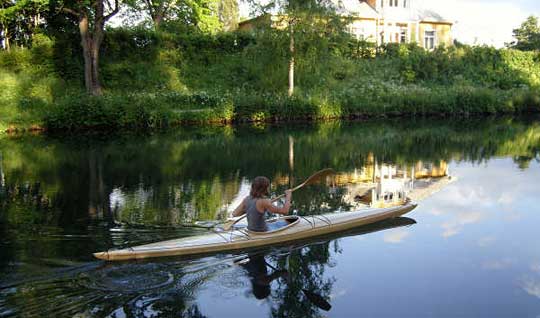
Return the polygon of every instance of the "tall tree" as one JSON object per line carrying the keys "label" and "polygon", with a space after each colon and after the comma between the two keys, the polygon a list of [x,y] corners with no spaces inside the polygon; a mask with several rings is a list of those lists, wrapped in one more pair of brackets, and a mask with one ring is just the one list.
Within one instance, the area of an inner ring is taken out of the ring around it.
{"label": "tall tree", "polygon": [[131,13],[139,14],[142,13],[150,19],[155,29],[160,29],[163,23],[170,22],[176,22],[181,23],[182,27],[195,28],[204,31],[214,31],[221,28],[218,17],[218,0],[127,0],[126,3],[131,9]]}
{"label": "tall tree", "polygon": [[105,23],[119,11],[119,0],[114,0],[114,4],[108,0],[67,0],[60,4],[60,9],[65,12],[74,16],[77,20],[83,51],[85,84],[88,94],[97,95],[102,95],[102,89],[99,78],[99,53],[104,36],[104,29]]}
{"label": "tall tree", "polygon": [[10,44],[11,34],[10,30],[12,21],[14,16],[12,13],[12,11],[15,3],[10,0],[0,0],[0,39],[2,44],[2,48],[8,50],[10,49]]}
{"label": "tall tree", "polygon": [[223,26],[223,31],[232,31],[238,28],[239,16],[239,9],[237,0],[220,0],[219,7],[219,20]]}
{"label": "tall tree", "polygon": [[12,44],[18,45],[25,48],[31,44],[32,38],[41,21],[42,13],[47,10],[48,0],[20,0],[16,1],[10,0],[0,0],[0,41],[2,44],[2,48],[9,50]]}
{"label": "tall tree", "polygon": [[267,14],[270,18],[271,27],[287,34],[288,40],[288,96],[294,95],[296,81],[295,72],[298,63],[302,60],[311,59],[311,63],[315,59],[325,56],[331,52],[336,40],[345,39],[345,28],[349,19],[338,14],[334,1],[330,0],[272,0],[261,6],[256,0],[250,0],[249,2],[256,13]]}
{"label": "tall tree", "polygon": [[506,45],[512,48],[525,51],[540,50],[540,28],[538,18],[534,16],[529,16],[521,25],[519,28],[513,30],[514,41]]}

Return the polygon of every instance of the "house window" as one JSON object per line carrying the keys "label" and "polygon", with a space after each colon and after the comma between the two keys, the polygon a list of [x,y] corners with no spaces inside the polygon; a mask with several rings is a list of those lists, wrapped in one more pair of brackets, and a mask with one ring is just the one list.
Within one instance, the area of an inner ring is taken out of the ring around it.
{"label": "house window", "polygon": [[424,48],[430,50],[435,48],[435,31],[425,31],[424,46]]}
{"label": "house window", "polygon": [[407,0],[403,0],[403,7],[406,8],[407,6]]}
{"label": "house window", "polygon": [[[398,7],[398,0],[389,0],[389,6],[392,7]],[[383,2],[384,4],[384,1]]]}
{"label": "house window", "polygon": [[360,40],[364,40],[365,36],[365,31],[364,27],[361,27],[349,26],[349,33],[356,37],[356,39]]}
{"label": "house window", "polygon": [[406,43],[407,41],[407,34],[406,30],[401,30],[400,35],[399,42],[402,43]]}

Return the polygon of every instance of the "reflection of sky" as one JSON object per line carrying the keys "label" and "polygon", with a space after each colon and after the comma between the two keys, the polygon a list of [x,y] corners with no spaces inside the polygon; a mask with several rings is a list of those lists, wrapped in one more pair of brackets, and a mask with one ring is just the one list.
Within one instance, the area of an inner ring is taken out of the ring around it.
{"label": "reflection of sky", "polygon": [[[450,173],[458,177],[457,181],[425,200],[408,216],[414,218],[418,223],[409,227],[402,227],[360,236],[339,239],[339,253],[332,252],[331,266],[325,266],[325,277],[336,279],[330,294],[332,309],[326,316],[334,317],[535,317],[540,314],[540,241],[537,228],[540,223],[539,191],[540,169],[538,163],[532,163],[529,169],[521,171],[511,159],[496,159],[479,166],[468,163],[452,163]],[[257,301],[251,293],[251,287],[239,271],[231,269],[231,273],[222,273],[221,282],[214,281],[199,292],[197,300],[204,314],[210,317],[228,316],[255,317],[270,317],[271,301]],[[233,288],[223,288],[223,281],[237,281],[240,285]],[[272,283],[273,289],[281,282],[276,281]],[[218,297],[221,292],[228,297]]]}
{"label": "reflection of sky", "polygon": [[[330,271],[338,278],[334,288],[347,289],[347,295],[354,295],[354,299],[345,297],[336,300],[334,305],[336,316],[354,315],[353,309],[362,306],[362,316],[383,316],[422,317],[426,316],[445,317],[500,317],[535,316],[540,314],[540,240],[538,236],[539,213],[540,173],[539,165],[534,162],[528,170],[520,171],[511,159],[497,159],[480,166],[473,166],[469,163],[451,164],[450,173],[458,177],[458,181],[420,203],[419,207],[409,215],[419,223],[409,228],[402,228],[366,235],[364,240],[341,239],[343,253],[335,256],[338,266]],[[399,236],[402,231],[409,231],[410,235],[401,240],[401,244],[387,244],[388,237]]]}
{"label": "reflection of sky", "polygon": [[399,243],[403,241],[404,239],[410,235],[410,231],[407,229],[395,229],[397,230],[389,231],[390,232],[384,234],[383,240],[388,243]]}

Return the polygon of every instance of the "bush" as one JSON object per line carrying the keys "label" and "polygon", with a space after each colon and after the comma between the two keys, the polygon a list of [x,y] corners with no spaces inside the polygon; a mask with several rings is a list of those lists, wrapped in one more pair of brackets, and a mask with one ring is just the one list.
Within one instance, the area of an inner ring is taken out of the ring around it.
{"label": "bush", "polygon": [[[89,96],[85,94],[67,96],[58,100],[54,105],[50,106],[44,120],[46,127],[51,130],[61,130],[112,129],[144,129],[163,128],[175,124],[197,122],[197,123],[224,122],[232,120],[233,116],[233,108],[230,99],[209,96],[205,93],[190,95],[185,95],[178,93],[157,94],[149,93],[139,93],[137,94],[109,94],[99,97]],[[207,103],[205,108],[194,108],[194,101]]]}

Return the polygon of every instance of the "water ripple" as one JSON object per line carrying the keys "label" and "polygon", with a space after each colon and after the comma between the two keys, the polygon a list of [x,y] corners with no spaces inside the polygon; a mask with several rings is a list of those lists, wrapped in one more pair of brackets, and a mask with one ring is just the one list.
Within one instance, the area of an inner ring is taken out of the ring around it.
{"label": "water ripple", "polygon": [[109,267],[91,272],[82,273],[80,276],[80,284],[87,288],[105,291],[109,291],[125,293],[147,291],[162,288],[171,285],[175,279],[173,274],[158,264],[146,264],[135,266],[129,264],[127,265]]}

